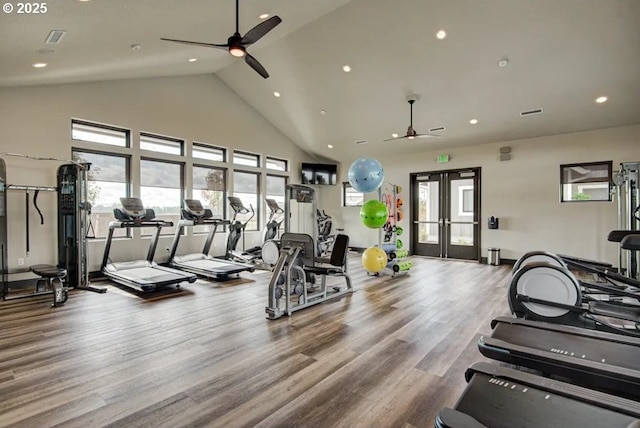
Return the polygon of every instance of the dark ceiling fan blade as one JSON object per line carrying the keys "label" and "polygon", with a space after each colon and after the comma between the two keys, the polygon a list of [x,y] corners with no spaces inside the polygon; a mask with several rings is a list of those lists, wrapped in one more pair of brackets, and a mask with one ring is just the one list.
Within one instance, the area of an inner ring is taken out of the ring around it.
{"label": "dark ceiling fan blade", "polygon": [[214,44],[201,42],[190,41],[171,39],[165,38],[161,38],[161,40],[191,45],[203,47],[209,47],[223,49],[228,49],[229,45],[227,44],[222,45],[218,44]]}
{"label": "dark ceiling fan blade", "polygon": [[250,66],[257,72],[265,79],[269,77],[269,75],[264,67],[259,63],[257,59],[256,59],[248,53],[246,53],[245,58],[245,62]]}
{"label": "dark ceiling fan blade", "polygon": [[388,139],[383,140],[383,142],[385,142],[397,140],[409,138],[406,135],[405,136],[401,136]]}
{"label": "dark ceiling fan blade", "polygon": [[257,25],[247,32],[242,39],[241,43],[244,47],[252,44],[256,42],[283,21],[277,16],[273,16],[267,20]]}

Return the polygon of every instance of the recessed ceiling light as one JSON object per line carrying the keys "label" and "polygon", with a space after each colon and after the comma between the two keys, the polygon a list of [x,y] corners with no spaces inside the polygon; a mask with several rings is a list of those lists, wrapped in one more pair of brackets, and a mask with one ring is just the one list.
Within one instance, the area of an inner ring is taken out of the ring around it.
{"label": "recessed ceiling light", "polygon": [[322,115],[326,115],[326,110],[322,109],[324,110],[320,110],[320,114]]}
{"label": "recessed ceiling light", "polygon": [[132,50],[139,50],[141,49],[141,45],[139,44],[134,44],[130,45],[130,47]]}
{"label": "recessed ceiling light", "polygon": [[38,62],[40,63],[35,63],[31,65],[35,68],[43,68],[47,66],[47,63]]}
{"label": "recessed ceiling light", "polygon": [[597,103],[603,103],[607,101],[608,99],[608,97],[606,96],[601,96],[595,99],[596,104]]}
{"label": "recessed ceiling light", "polygon": [[469,123],[474,125],[478,123],[478,120],[476,119],[471,119],[469,122]]}
{"label": "recessed ceiling light", "polygon": [[278,92],[276,91],[272,94],[276,97],[280,97],[282,95]]}
{"label": "recessed ceiling light", "polygon": [[351,67],[349,65],[345,65],[342,67],[345,72],[349,72],[351,71]]}
{"label": "recessed ceiling light", "polygon": [[197,58],[191,58],[187,61],[192,62],[196,62],[197,60]]}
{"label": "recessed ceiling light", "polygon": [[398,136],[398,134],[397,133],[393,133],[392,136],[392,138],[397,138]]}
{"label": "recessed ceiling light", "polygon": [[436,37],[441,40],[445,38],[446,38],[446,34],[445,30],[440,29],[436,34]]}
{"label": "recessed ceiling light", "polygon": [[265,19],[269,17],[270,15],[268,13],[264,13],[260,15],[259,16],[260,19]]}
{"label": "recessed ceiling light", "polygon": [[334,146],[332,144],[328,144],[327,148],[328,147],[330,149],[332,149]]}
{"label": "recessed ceiling light", "polygon": [[502,68],[507,66],[509,62],[507,58],[502,58],[504,59],[499,60],[497,64],[498,66]]}

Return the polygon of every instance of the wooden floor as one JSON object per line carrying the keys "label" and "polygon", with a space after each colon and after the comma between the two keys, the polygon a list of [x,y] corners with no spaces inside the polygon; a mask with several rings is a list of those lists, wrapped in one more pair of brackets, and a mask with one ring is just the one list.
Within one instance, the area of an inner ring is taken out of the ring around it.
{"label": "wooden floor", "polygon": [[355,294],[315,306],[274,321],[265,319],[269,273],[242,274],[243,278],[223,283],[200,281],[162,295],[142,297],[110,285],[106,295],[74,290],[65,306],[51,309],[48,296],[0,303],[0,426],[50,427],[146,426],[154,427],[209,426],[218,427],[431,427],[438,408],[454,405],[465,386],[464,371],[472,362],[483,360],[475,345],[480,335],[490,333],[490,319],[509,313],[505,295],[510,269],[465,262],[414,258],[415,267],[409,274],[397,277],[365,275],[355,255],[349,257]]}

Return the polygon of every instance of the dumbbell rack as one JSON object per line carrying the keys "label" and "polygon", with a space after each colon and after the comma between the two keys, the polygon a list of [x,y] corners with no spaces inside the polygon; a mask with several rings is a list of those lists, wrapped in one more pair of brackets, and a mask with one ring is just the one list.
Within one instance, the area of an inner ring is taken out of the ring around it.
{"label": "dumbbell rack", "polygon": [[380,229],[379,236],[379,246],[387,254],[388,262],[386,267],[383,271],[395,276],[397,274],[409,272],[413,266],[413,262],[407,259],[409,250],[403,249],[403,243],[398,237],[398,231],[403,229],[398,225],[402,220],[402,208],[398,206],[399,194],[399,186],[385,181],[378,190],[378,199],[385,204],[389,212],[387,223]]}

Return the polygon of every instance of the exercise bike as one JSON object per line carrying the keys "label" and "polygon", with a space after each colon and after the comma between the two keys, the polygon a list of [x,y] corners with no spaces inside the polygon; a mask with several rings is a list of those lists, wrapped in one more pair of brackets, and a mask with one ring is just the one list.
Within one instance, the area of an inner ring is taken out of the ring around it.
{"label": "exercise bike", "polygon": [[[513,274],[508,293],[508,302],[512,313],[521,318],[576,326],[634,336],[640,336],[640,282],[615,273],[573,260],[565,260],[551,253],[539,252],[531,252],[522,257],[529,262],[517,261],[518,270]],[[567,266],[596,275],[610,282],[606,285],[578,280]],[[640,250],[640,235],[632,235],[623,239],[623,249]],[[610,297],[609,302],[596,297],[595,292]]]}

